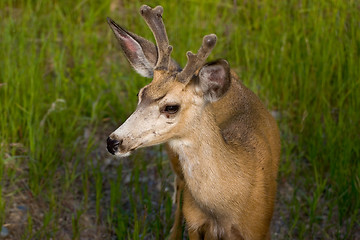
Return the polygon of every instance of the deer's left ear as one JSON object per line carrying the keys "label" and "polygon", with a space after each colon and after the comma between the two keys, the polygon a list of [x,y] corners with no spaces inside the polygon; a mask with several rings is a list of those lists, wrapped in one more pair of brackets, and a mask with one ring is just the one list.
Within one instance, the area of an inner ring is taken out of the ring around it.
{"label": "deer's left ear", "polygon": [[229,88],[231,80],[230,68],[228,62],[222,59],[205,65],[200,69],[198,76],[199,76],[199,86],[202,91],[204,95],[205,100],[210,102],[214,102],[218,100],[226,93]]}

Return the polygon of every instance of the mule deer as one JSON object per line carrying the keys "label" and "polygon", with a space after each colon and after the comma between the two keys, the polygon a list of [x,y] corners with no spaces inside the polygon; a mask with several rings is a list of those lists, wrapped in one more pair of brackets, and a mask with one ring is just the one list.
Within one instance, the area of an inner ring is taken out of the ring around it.
{"label": "mule deer", "polygon": [[140,90],[138,97],[138,104],[134,113],[107,138],[107,148],[110,153],[123,157],[140,148],[165,143],[173,170],[176,174],[176,208],[174,225],[169,239],[181,239],[183,219],[184,218],[190,239],[270,239],[269,227],[273,213],[280,148],[279,134],[276,122],[260,101],[258,97],[240,82],[226,60],[204,63],[217,42],[217,37],[213,33],[204,37],[200,48],[196,54],[187,51],[188,62],[182,70],[170,56],[173,47],[170,46],[162,18],[163,9],[160,5],[153,9],[143,5],[139,11],[154,34],[156,46],[147,40],[124,29],[108,18],[108,22],[120,44],[129,62],[138,73],[145,77],[153,78],[152,82]]}

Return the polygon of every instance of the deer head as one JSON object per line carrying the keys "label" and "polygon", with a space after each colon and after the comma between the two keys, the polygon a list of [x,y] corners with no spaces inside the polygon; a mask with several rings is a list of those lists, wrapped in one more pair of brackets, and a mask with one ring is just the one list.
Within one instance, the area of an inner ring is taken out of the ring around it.
{"label": "deer head", "polygon": [[117,129],[107,138],[107,148],[110,153],[120,156],[127,156],[137,148],[155,145],[186,137],[189,132],[201,123],[205,107],[209,103],[217,101],[226,93],[230,85],[230,66],[225,60],[204,64],[216,43],[217,38],[215,34],[206,35],[203,39],[202,44],[197,53],[187,52],[188,61],[183,70],[170,56],[172,49],[169,42],[162,18],[163,9],[160,5],[153,9],[144,5],[139,11],[153,33],[156,41],[156,46],[147,40],[123,29],[112,20],[108,18],[108,22],[120,44],[129,62],[138,73],[145,77],[153,77],[152,82],[140,90],[138,96],[138,104],[134,113]]}

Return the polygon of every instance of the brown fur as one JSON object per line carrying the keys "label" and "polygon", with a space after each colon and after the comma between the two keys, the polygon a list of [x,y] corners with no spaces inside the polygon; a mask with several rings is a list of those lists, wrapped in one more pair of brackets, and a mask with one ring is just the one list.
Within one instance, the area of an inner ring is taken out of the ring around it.
{"label": "brown fur", "polygon": [[[210,235],[215,239],[222,237],[224,239],[265,239],[270,238],[269,227],[271,220],[276,192],[276,181],[278,165],[280,154],[280,145],[278,129],[275,121],[254,94],[237,80],[233,74],[232,86],[227,95],[219,101],[208,106],[209,112],[213,114],[216,125],[220,129],[221,135],[232,153],[230,157],[221,152],[214,163],[220,165],[228,165],[223,174],[229,176],[242,175],[241,183],[236,184],[218,179],[217,184],[228,190],[223,192],[235,192],[234,198],[245,198],[241,200],[231,199],[224,206],[220,203],[212,203],[212,205],[219,205],[219,213],[223,211],[222,207],[229,209],[236,217],[229,227],[225,224],[225,233],[221,236]],[[193,181],[189,178],[179,185],[186,187],[176,192],[184,192],[183,213],[191,232],[190,237],[204,231],[209,233],[213,231],[212,227],[217,224],[216,216],[208,212],[207,206],[200,206],[188,190],[190,185],[185,181]],[[183,173],[179,171],[179,162],[170,150],[169,154],[174,171],[179,175],[178,179],[183,179]],[[227,221],[228,216],[225,215],[223,221]],[[212,194],[203,191],[203,195]],[[216,197],[210,200],[218,201]],[[226,228],[230,229],[228,236]],[[214,149],[218,143],[214,142]],[[197,235],[194,239],[200,238]],[[180,229],[176,227],[172,229]]]}

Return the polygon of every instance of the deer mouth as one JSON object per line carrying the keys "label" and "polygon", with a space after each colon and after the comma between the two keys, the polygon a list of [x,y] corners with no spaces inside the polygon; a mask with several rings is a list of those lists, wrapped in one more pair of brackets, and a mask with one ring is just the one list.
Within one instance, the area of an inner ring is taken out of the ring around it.
{"label": "deer mouth", "polygon": [[131,155],[134,151],[141,147],[142,144],[140,144],[136,146],[129,149],[125,149],[123,146],[119,146],[121,147],[114,153],[115,156],[122,157],[127,157]]}

